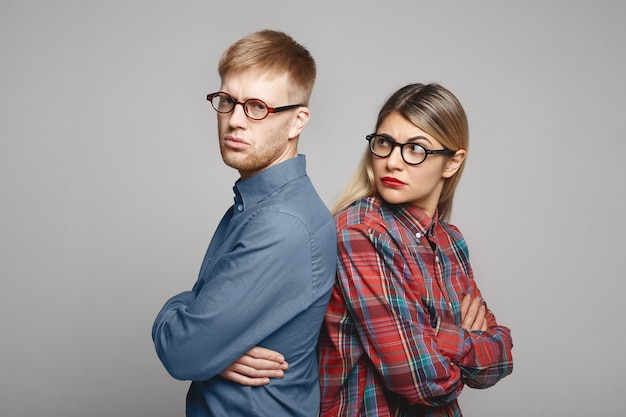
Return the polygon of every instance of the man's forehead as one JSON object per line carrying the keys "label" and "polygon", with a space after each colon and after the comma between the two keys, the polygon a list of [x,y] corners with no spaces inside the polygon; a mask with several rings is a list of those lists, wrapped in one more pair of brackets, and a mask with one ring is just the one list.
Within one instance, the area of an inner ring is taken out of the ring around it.
{"label": "man's forehead", "polygon": [[252,68],[247,70],[231,72],[224,75],[220,89],[234,96],[238,99],[257,98],[263,98],[269,96],[279,99],[288,97],[289,85],[287,74],[277,74],[274,72],[263,72],[257,69]]}

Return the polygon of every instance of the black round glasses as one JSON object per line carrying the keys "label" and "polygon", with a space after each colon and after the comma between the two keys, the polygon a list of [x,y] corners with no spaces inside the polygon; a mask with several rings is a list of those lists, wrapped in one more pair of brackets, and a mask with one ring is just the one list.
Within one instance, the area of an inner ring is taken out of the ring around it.
{"label": "black round glasses", "polygon": [[301,104],[297,104],[278,107],[269,107],[266,103],[259,99],[249,99],[242,102],[237,100],[227,93],[223,92],[215,92],[217,93],[208,94],[207,99],[218,113],[228,113],[232,112],[237,104],[242,105],[245,115],[252,120],[261,120],[266,118],[271,113],[276,113],[305,106]]}
{"label": "black round glasses", "polygon": [[369,143],[370,152],[376,156],[382,158],[386,158],[390,156],[396,146],[400,148],[400,151],[403,161],[410,165],[418,165],[424,162],[428,155],[438,154],[447,155],[452,155],[456,153],[456,151],[447,149],[435,150],[426,149],[422,144],[410,142],[406,143],[399,143],[387,135],[375,134],[366,135],[366,139]]}

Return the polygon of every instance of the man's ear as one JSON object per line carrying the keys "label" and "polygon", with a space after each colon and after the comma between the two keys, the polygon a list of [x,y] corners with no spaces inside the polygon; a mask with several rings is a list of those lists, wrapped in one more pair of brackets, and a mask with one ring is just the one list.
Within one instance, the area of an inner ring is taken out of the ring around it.
{"label": "man's ear", "polygon": [[304,106],[296,109],[296,117],[295,117],[289,133],[289,139],[298,137],[301,132],[309,121],[310,115],[309,108]]}
{"label": "man's ear", "polygon": [[450,178],[458,171],[466,157],[466,150],[461,149],[456,151],[456,152],[446,163],[444,170],[443,177],[446,178]]}

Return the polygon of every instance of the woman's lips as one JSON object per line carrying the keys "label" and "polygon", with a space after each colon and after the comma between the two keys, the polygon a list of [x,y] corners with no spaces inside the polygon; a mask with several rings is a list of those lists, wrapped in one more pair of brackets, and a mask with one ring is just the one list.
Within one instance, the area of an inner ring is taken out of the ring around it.
{"label": "woman's lips", "polygon": [[396,188],[401,187],[406,185],[407,184],[395,178],[391,177],[384,177],[380,180],[383,184],[383,185]]}

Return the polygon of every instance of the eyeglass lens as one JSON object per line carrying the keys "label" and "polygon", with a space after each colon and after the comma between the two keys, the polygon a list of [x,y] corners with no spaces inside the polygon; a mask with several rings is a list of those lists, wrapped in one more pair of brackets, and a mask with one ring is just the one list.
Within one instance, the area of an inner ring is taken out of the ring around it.
{"label": "eyeglass lens", "polygon": [[[257,120],[265,118],[269,113],[267,105],[262,101],[258,99],[250,99],[243,102],[243,108],[246,115],[251,118]],[[219,93],[212,96],[211,102],[216,111],[223,113],[228,113],[234,110],[234,107],[238,104],[236,100],[228,94],[223,93]]]}
{"label": "eyeglass lens", "polygon": [[399,144],[384,136],[374,135],[370,141],[370,151],[376,155],[383,158],[388,157],[396,146],[400,146],[401,155],[404,161],[409,164],[416,165],[422,163],[426,158],[427,154],[425,148],[419,144],[413,143]]}

